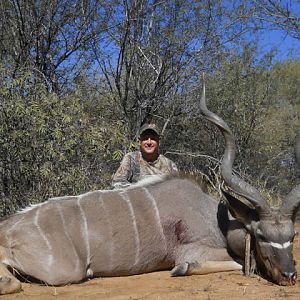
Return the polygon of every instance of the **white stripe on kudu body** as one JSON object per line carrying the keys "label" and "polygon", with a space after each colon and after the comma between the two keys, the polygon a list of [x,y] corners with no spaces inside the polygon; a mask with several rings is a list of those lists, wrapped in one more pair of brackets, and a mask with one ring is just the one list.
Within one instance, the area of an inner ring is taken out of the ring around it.
{"label": "white stripe on kudu body", "polygon": [[107,211],[103,198],[102,199],[101,194],[99,194],[99,201],[101,201],[101,206],[102,206],[106,221],[107,221],[107,225],[109,233],[109,235],[111,238],[109,239],[110,243],[110,248],[109,255],[110,259],[109,266],[109,270],[113,270],[114,266],[113,262],[115,255],[115,248],[113,236],[112,225],[110,220],[110,216]]}
{"label": "white stripe on kudu body", "polygon": [[82,198],[83,197],[78,197],[77,204],[79,208],[80,214],[82,218],[83,222],[81,227],[82,229],[83,238],[85,243],[87,256],[87,260],[86,264],[89,265],[90,263],[90,251],[89,238],[89,234],[87,222],[86,216],[84,211],[81,206],[80,202]]}
{"label": "white stripe on kudu body", "polygon": [[157,204],[153,196],[145,186],[143,189],[145,192],[148,199],[150,200],[154,210],[155,214],[155,219],[156,219],[159,230],[159,232],[161,236],[162,240],[164,244],[164,250],[168,249],[167,248],[167,245],[165,236],[163,231],[163,227],[161,221],[161,219],[158,207],[157,208]]}
{"label": "white stripe on kudu body", "polygon": [[139,234],[136,221],[135,215],[130,199],[128,195],[125,191],[121,191],[123,192],[120,192],[120,196],[125,200],[127,204],[129,209],[134,231],[135,245],[136,252],[135,255],[135,260],[134,265],[136,265],[138,263],[140,250],[140,243]]}
{"label": "white stripe on kudu body", "polygon": [[67,238],[71,246],[73,251],[76,258],[76,263],[74,272],[78,271],[79,269],[80,257],[79,259],[78,253],[75,248],[74,243],[72,239],[69,234],[67,227],[66,221],[60,206],[56,204],[56,208],[57,208],[62,221],[64,231],[63,229],[63,231]]}
{"label": "white stripe on kudu body", "polygon": [[51,266],[53,262],[53,250],[50,242],[47,237],[41,229],[39,225],[39,214],[40,206],[36,208],[34,219],[34,224],[38,230],[39,233],[42,238],[45,242],[49,250],[49,252],[47,256],[48,266]]}

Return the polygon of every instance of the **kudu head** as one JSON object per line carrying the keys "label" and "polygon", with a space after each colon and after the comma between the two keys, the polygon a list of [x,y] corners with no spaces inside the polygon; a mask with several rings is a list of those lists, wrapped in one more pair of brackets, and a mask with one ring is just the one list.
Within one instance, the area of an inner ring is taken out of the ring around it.
{"label": "kudu head", "polygon": [[[279,285],[294,285],[297,279],[297,275],[292,253],[295,234],[294,224],[295,218],[300,202],[300,185],[293,189],[288,195],[286,200],[280,208],[272,208],[256,189],[234,174],[232,170],[236,149],[234,136],[225,121],[218,116],[207,109],[205,99],[205,86],[203,86],[203,94],[201,98],[200,105],[201,113],[211,122],[217,126],[224,136],[225,142],[225,150],[223,159],[221,165],[221,174],[225,182],[231,191],[238,195],[239,199],[228,193],[224,192],[228,208],[233,216],[244,225],[253,238],[255,258],[259,272],[260,272]],[[300,130],[296,139],[295,151],[298,164],[300,161]],[[242,243],[245,241],[236,241]]]}

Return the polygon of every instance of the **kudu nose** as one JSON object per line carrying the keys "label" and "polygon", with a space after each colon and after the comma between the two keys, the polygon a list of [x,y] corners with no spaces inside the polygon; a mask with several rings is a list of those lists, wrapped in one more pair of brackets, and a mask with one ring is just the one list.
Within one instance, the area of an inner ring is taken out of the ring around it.
{"label": "kudu nose", "polygon": [[293,282],[296,281],[297,277],[297,272],[283,272],[282,274],[284,278],[286,278],[288,280]]}

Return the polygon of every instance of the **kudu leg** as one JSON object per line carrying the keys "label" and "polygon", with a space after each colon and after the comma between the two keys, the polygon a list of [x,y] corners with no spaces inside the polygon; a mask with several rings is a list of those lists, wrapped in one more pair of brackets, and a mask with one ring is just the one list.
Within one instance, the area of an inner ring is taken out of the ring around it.
{"label": "kudu leg", "polygon": [[239,264],[233,261],[207,261],[201,263],[197,262],[189,263],[184,263],[176,266],[172,269],[171,274],[173,276],[199,275],[201,275],[219,272],[231,271],[238,270],[242,270],[242,266]]}
{"label": "kudu leg", "polygon": [[11,274],[3,263],[0,263],[0,293],[1,295],[5,294],[16,293],[21,291],[22,287],[20,281],[17,279]]}
{"label": "kudu leg", "polygon": [[197,275],[228,271],[242,270],[242,265],[239,264],[232,260],[225,249],[212,249],[214,248],[202,249],[198,254],[198,259],[193,252],[194,247],[191,251],[187,251],[185,256],[181,257],[180,261],[186,260],[183,262],[177,263],[175,267],[171,271],[171,276]]}

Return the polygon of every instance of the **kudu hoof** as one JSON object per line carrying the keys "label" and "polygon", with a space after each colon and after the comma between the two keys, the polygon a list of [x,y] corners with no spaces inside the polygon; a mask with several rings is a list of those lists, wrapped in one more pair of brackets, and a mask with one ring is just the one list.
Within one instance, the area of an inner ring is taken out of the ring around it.
{"label": "kudu hoof", "polygon": [[182,276],[186,275],[188,270],[189,265],[186,261],[185,263],[183,263],[174,267],[171,271],[171,276],[173,277],[178,276]]}
{"label": "kudu hoof", "polygon": [[17,280],[13,278],[11,278],[7,276],[0,276],[0,295],[14,293],[20,292],[22,289],[21,283]]}

